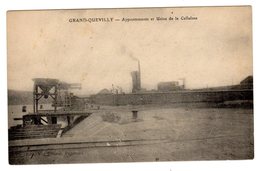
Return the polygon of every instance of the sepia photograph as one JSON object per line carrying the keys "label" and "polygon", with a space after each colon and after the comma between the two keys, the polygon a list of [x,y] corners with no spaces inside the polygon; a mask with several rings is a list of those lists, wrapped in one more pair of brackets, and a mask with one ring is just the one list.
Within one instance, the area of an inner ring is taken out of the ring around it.
{"label": "sepia photograph", "polygon": [[8,95],[8,142],[9,164],[14,165],[43,164],[100,163],[185,161],[234,160],[254,160],[254,123],[252,29],[252,6],[213,6],[211,7],[164,7],[142,8],[80,9],[40,10],[11,10],[7,12],[7,73]]}

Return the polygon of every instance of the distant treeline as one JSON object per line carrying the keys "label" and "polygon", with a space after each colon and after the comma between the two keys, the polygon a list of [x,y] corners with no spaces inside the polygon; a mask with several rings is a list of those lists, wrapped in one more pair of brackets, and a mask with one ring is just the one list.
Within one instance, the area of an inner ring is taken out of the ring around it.
{"label": "distant treeline", "polygon": [[[30,91],[24,91],[12,90],[8,90],[8,105],[24,105],[33,104],[33,93]],[[40,103],[52,103],[52,99],[50,98],[46,99],[41,99]]]}

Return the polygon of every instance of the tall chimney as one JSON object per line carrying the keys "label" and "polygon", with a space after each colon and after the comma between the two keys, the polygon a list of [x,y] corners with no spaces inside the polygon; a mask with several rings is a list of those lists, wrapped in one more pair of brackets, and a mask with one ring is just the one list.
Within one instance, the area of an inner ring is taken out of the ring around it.
{"label": "tall chimney", "polygon": [[140,61],[138,59],[138,75],[139,79],[138,77],[139,81],[138,79],[139,83],[139,90],[141,90],[141,72],[140,65]]}
{"label": "tall chimney", "polygon": [[132,80],[132,93],[136,93],[138,90],[138,71],[133,71],[131,72]]}
{"label": "tall chimney", "polygon": [[141,89],[141,76],[140,67],[140,63],[138,59],[138,71],[135,71],[131,72],[132,80],[132,93],[135,93],[140,91]]}

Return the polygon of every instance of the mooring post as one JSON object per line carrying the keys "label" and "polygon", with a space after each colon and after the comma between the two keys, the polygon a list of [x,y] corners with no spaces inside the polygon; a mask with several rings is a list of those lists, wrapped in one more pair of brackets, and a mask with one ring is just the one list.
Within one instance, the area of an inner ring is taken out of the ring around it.
{"label": "mooring post", "polygon": [[27,106],[23,106],[22,108],[22,112],[27,112]]}
{"label": "mooring post", "polygon": [[71,121],[70,118],[71,120],[70,116],[67,116],[68,127],[69,126],[71,125]]}
{"label": "mooring post", "polygon": [[138,111],[137,110],[133,110],[132,113],[132,117],[133,119],[137,119],[138,115]]}

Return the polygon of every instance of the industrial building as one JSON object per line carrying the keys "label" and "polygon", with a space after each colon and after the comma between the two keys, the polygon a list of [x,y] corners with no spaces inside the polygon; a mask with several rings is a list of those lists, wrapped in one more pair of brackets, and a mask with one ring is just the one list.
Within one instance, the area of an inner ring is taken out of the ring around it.
{"label": "industrial building", "polygon": [[180,78],[181,82],[176,81],[160,82],[157,85],[157,90],[145,90],[141,85],[141,71],[140,62],[141,61],[137,60],[138,64],[137,70],[131,72],[132,82],[132,93],[111,93],[106,89],[104,89],[97,94],[91,96],[86,99],[92,104],[105,105],[133,105],[156,104],[162,104],[185,103],[222,103],[226,101],[247,100],[253,100],[253,76],[249,76],[243,80],[237,85],[225,86],[200,89],[191,90],[185,89],[185,78]]}
{"label": "industrial building", "polygon": [[162,82],[158,83],[157,88],[158,91],[163,92],[172,91],[183,90],[183,86],[180,86],[178,81],[172,81],[170,82]]}
{"label": "industrial building", "polygon": [[240,82],[240,87],[244,89],[253,89],[253,76],[249,76],[247,77],[243,80]]}

